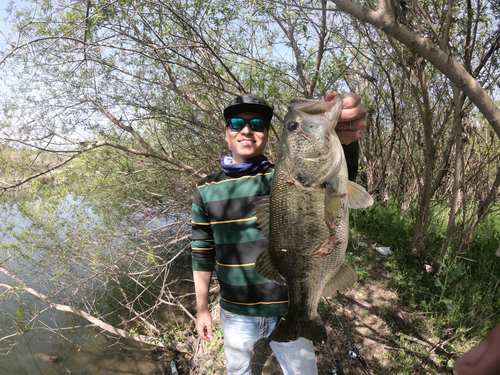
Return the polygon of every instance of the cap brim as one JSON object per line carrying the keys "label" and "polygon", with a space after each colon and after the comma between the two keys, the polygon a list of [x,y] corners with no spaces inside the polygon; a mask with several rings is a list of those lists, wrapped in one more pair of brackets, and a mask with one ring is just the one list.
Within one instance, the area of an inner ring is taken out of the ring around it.
{"label": "cap brim", "polygon": [[226,120],[233,117],[239,113],[248,112],[252,112],[257,113],[261,115],[269,122],[270,122],[273,116],[273,110],[271,107],[267,107],[262,105],[250,103],[239,103],[241,104],[232,105],[224,109],[224,116]]}

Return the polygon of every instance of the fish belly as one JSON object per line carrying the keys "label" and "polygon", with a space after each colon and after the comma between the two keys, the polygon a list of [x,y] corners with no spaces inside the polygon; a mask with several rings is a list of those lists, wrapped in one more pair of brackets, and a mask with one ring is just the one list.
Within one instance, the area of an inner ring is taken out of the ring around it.
{"label": "fish belly", "polygon": [[[289,309],[275,330],[272,339],[276,341],[295,341],[301,336],[316,342],[326,341],[326,330],[317,310],[318,304],[326,284],[343,262],[346,244],[340,242],[338,232],[342,227],[331,229],[325,219],[325,186],[306,187],[279,179],[279,170],[274,179],[274,189],[271,193],[271,236],[269,249],[271,258],[281,276],[286,280],[289,297]],[[324,248],[328,248],[326,256]]]}

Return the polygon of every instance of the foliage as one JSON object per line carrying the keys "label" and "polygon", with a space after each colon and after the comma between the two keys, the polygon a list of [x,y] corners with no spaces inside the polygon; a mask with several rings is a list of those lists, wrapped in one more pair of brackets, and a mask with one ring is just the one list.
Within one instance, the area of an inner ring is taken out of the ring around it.
{"label": "foliage", "polygon": [[389,204],[379,204],[362,211],[352,210],[350,217],[350,223],[356,230],[360,230],[367,236],[382,244],[393,247],[398,251],[404,252],[411,244],[413,231],[412,228],[412,220],[407,217],[403,217],[400,206],[394,200]]}
{"label": "foliage", "polygon": [[[392,287],[398,292],[400,306],[410,307],[413,311],[425,314],[428,320],[432,321],[433,331],[444,332],[450,329],[464,341],[466,337],[483,336],[498,323],[500,307],[500,262],[495,252],[500,234],[500,216],[496,210],[477,227],[468,246],[457,253],[450,253],[442,265],[443,271],[439,274],[429,274],[430,264],[424,265],[421,260],[408,254],[408,249],[412,242],[411,218],[402,214],[401,208],[397,200],[391,200],[386,204],[376,206],[360,214],[356,213],[354,219],[356,230],[384,246],[390,246],[393,254],[390,259]],[[436,225],[433,231],[429,231],[426,240],[426,252],[432,257],[438,256],[443,238],[446,232],[446,226]],[[441,208],[436,206],[433,217],[446,217]],[[457,333],[468,331],[467,335]],[[432,220],[438,223],[439,219]]]}

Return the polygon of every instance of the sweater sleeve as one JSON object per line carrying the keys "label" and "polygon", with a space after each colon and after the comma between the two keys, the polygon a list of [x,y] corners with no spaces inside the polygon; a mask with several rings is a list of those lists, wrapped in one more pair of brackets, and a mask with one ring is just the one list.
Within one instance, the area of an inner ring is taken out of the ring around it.
{"label": "sweater sleeve", "polygon": [[213,271],[215,260],[215,254],[213,234],[208,215],[204,207],[203,200],[197,187],[196,188],[194,194],[192,209],[192,237],[191,241],[192,257],[192,267],[194,271]]}
{"label": "sweater sleeve", "polygon": [[360,150],[358,140],[348,145],[342,145],[344,150],[348,171],[348,177],[350,181],[355,181],[358,171],[359,158],[359,154]]}

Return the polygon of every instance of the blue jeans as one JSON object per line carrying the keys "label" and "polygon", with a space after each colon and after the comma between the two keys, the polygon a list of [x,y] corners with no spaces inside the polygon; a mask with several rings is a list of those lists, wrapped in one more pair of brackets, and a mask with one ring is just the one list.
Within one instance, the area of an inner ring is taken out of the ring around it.
{"label": "blue jeans", "polygon": [[[238,315],[227,311],[221,308],[220,316],[221,322],[221,326],[224,336],[224,340],[226,360],[226,370],[229,375],[251,375],[251,359],[254,345],[262,338],[267,338],[272,332],[277,322],[277,317],[262,317]],[[270,345],[285,375],[317,375],[317,367],[313,343],[302,337],[297,340],[292,342],[279,342],[271,341]]]}

